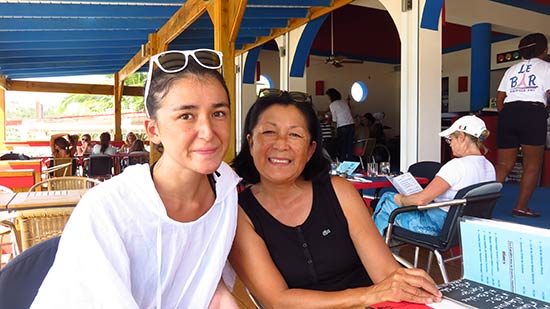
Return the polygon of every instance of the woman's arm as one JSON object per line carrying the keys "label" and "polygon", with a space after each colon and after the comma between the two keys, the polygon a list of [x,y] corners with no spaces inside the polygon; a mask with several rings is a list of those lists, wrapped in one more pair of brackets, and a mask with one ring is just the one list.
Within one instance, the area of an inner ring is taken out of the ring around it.
{"label": "woman's arm", "polygon": [[503,109],[504,105],[504,99],[507,97],[506,92],[499,91],[497,92],[496,103],[498,112],[499,112]]}
{"label": "woman's arm", "polygon": [[404,301],[422,303],[429,303],[441,300],[441,295],[434,282],[425,271],[418,269],[405,269],[398,265],[379,233],[366,206],[361,197],[351,183],[340,177],[332,177],[332,183],[347,220],[352,240],[364,266],[375,285],[366,289],[364,297],[369,300],[365,305],[386,301]]}
{"label": "woman's arm", "polygon": [[451,187],[442,177],[436,176],[428,185],[423,191],[407,196],[400,194],[396,194],[394,200],[396,204],[401,206],[410,205],[416,205],[418,206],[427,204],[434,200],[437,197],[445,192]]}
{"label": "woman's arm", "polygon": [[226,286],[222,278],[220,280],[211,301],[209,305],[209,309],[239,309],[239,305],[238,305],[236,300]]}

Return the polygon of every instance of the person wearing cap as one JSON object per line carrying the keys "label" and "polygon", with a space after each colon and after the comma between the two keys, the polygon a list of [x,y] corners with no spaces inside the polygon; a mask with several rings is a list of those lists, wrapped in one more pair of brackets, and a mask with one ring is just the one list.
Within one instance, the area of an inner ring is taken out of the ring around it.
{"label": "person wearing cap", "polygon": [[[459,190],[471,185],[483,182],[495,180],[495,170],[492,164],[484,156],[486,149],[482,142],[490,135],[484,123],[480,118],[473,115],[468,115],[460,118],[447,129],[438,134],[444,138],[451,147],[454,158],[442,166],[434,178],[423,191],[407,196],[390,192],[383,194],[373,215],[374,221],[380,233],[384,236],[384,231],[387,226],[390,213],[399,206],[425,205],[433,201],[437,202],[452,200]],[[406,229],[435,236],[439,234],[447,214],[448,208],[432,208],[425,211],[409,212],[399,215],[396,219],[396,224]]]}
{"label": "person wearing cap", "polygon": [[515,217],[538,217],[540,214],[528,208],[528,203],[537,184],[542,166],[547,125],[548,114],[546,110],[547,101],[550,96],[550,64],[542,59],[547,59],[548,43],[546,38],[541,32],[528,35],[521,39],[518,47],[520,54],[524,60],[510,67],[504,75],[498,88],[496,102],[499,113],[497,137],[498,149],[498,159],[496,167],[496,175],[497,181],[504,182],[506,178],[516,163],[517,154],[520,147],[523,155],[523,172],[520,183],[519,195],[512,213]]}

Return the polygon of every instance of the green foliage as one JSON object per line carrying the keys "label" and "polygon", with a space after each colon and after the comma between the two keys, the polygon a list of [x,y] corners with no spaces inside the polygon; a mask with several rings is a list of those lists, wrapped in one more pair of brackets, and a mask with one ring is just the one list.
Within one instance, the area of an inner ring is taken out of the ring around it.
{"label": "green foliage", "polygon": [[[75,115],[84,115],[104,113],[114,113],[114,96],[98,95],[74,94],[73,95],[69,95],[63,99],[54,114],[58,114],[70,116]],[[143,97],[127,96],[123,96],[121,102],[121,108],[122,112],[129,112],[142,111],[144,107]],[[129,76],[124,82],[125,86],[140,86],[144,85],[146,78],[146,74],[140,73],[136,73]],[[106,78],[106,82],[112,85],[113,83],[114,75],[108,75]]]}

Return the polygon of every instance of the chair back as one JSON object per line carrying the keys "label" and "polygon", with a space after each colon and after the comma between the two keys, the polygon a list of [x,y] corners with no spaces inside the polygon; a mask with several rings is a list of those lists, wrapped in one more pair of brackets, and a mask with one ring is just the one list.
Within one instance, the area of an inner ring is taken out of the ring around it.
{"label": "chair back", "polygon": [[500,191],[502,188],[502,184],[495,181],[490,181],[471,185],[461,189],[455,195],[455,199],[466,199],[466,203],[450,207],[440,234],[441,242],[446,245],[441,249],[444,251],[449,249],[457,243],[458,228],[459,222],[459,218],[465,213],[465,209],[468,209],[469,214],[479,213],[484,218],[490,218],[493,210],[500,195]]}
{"label": "chair back", "polygon": [[440,162],[430,161],[420,161],[409,166],[408,170],[413,176],[427,178],[430,183],[435,177],[437,173],[440,169],[442,165]]}
{"label": "chair back", "polygon": [[57,250],[60,237],[54,237],[30,248],[16,257],[8,263],[0,271],[0,308],[20,309],[30,307],[46,275],[53,263]]}
{"label": "chair back", "polygon": [[99,181],[99,180],[91,178],[76,176],[68,176],[66,177],[62,177],[50,178],[40,182],[32,186],[29,190],[29,192],[44,190],[50,191],[59,190],[75,190],[88,189],[102,182]]}
{"label": "chair back", "polygon": [[75,207],[59,207],[57,208],[44,208],[38,209],[17,211],[14,224],[18,232],[17,239],[18,246],[21,252],[23,252],[34,245],[54,237],[60,236],[74,208]]}
{"label": "chair back", "polygon": [[372,155],[374,148],[376,144],[376,139],[374,138],[368,138],[366,139],[362,139],[355,141],[354,146],[354,155],[359,157],[363,157],[369,159]]}
{"label": "chair back", "polygon": [[112,174],[113,162],[111,156],[107,155],[92,155],[87,159],[89,159],[88,166],[88,177],[102,177],[109,178]]}

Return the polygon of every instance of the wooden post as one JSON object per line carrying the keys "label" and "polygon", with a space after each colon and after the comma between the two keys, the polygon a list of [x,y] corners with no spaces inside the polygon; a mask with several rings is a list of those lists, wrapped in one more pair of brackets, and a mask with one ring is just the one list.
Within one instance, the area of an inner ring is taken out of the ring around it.
{"label": "wooden post", "polygon": [[235,47],[236,31],[238,31],[246,5],[246,0],[234,1],[228,1],[219,0],[209,3],[208,12],[214,26],[214,43],[215,49],[223,52],[223,73],[229,92],[229,97],[231,104],[230,108],[231,112],[231,131],[230,144],[224,160],[229,163],[235,156],[236,144],[236,138],[235,134],[236,130],[235,113],[236,109],[235,104],[236,100],[235,95],[236,84],[235,59]]}
{"label": "wooden post", "polygon": [[122,141],[121,122],[121,104],[123,88],[123,81],[120,80],[118,71],[114,75],[114,102],[115,129],[114,140],[117,141]]}
{"label": "wooden post", "polygon": [[0,76],[0,150],[5,150],[6,130],[5,97],[5,95],[7,87],[7,82],[5,76],[1,75]]}

